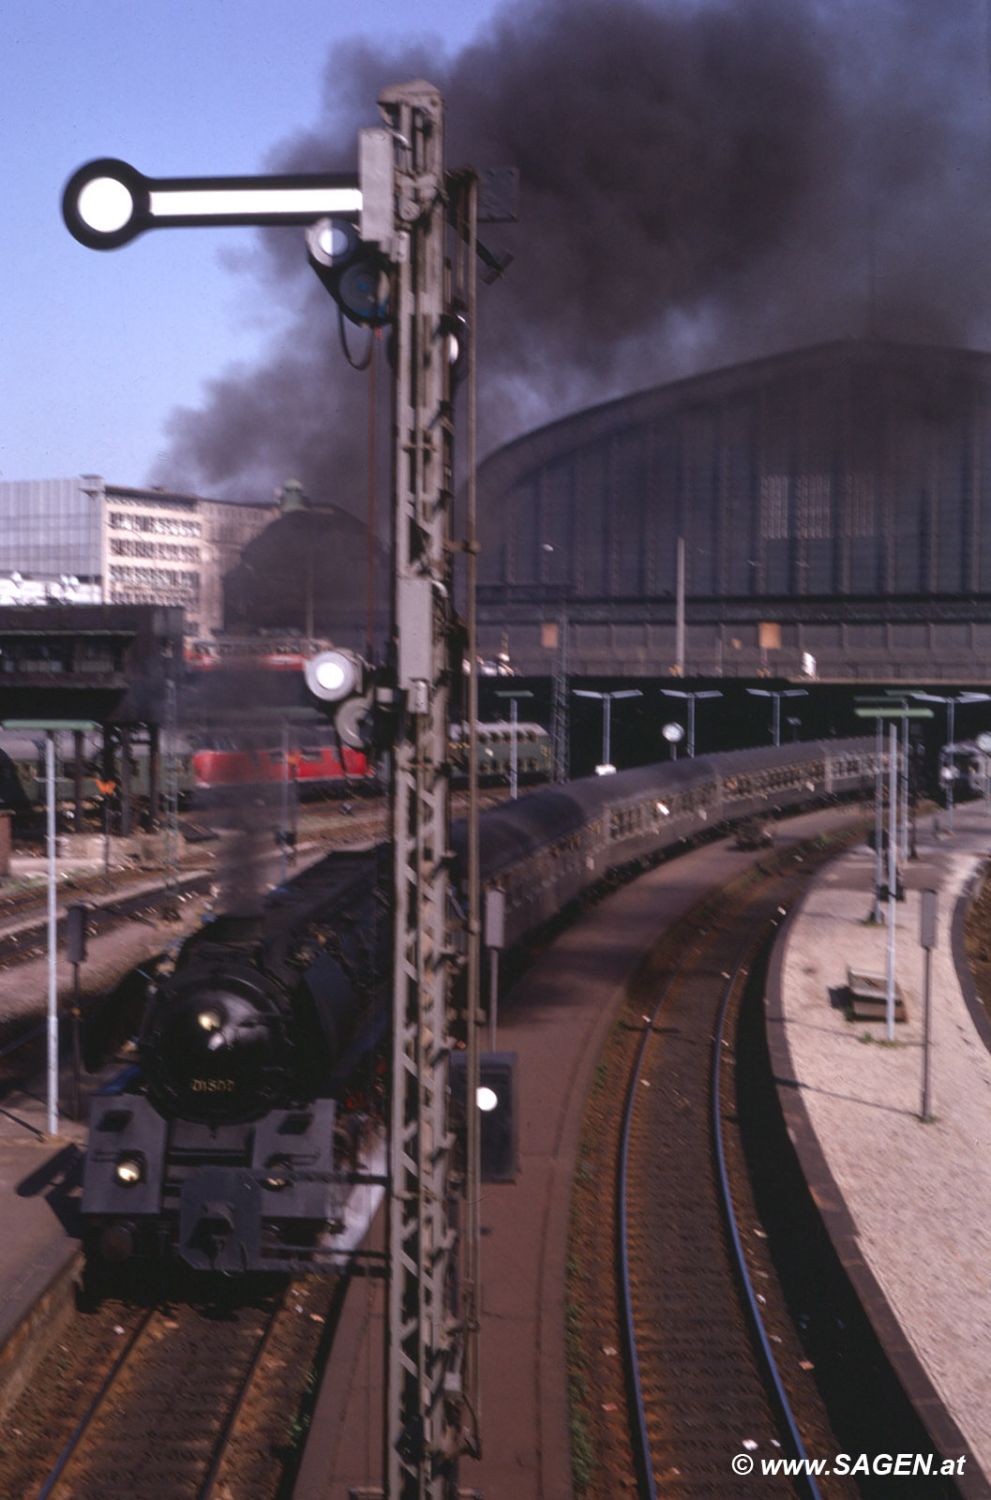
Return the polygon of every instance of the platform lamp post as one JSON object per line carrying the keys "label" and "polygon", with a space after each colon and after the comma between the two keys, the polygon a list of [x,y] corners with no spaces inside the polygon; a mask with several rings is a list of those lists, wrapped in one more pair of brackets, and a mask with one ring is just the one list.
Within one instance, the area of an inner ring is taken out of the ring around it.
{"label": "platform lamp post", "polygon": [[924,1122],[932,1121],[931,1104],[931,1055],[932,1051],[931,980],[932,951],[937,942],[937,918],[938,892],[933,889],[923,889],[920,894],[920,925],[919,942],[924,951],[923,1059],[920,1119]]}
{"label": "platform lamp post", "polygon": [[781,699],[809,695],[806,689],[767,690],[747,688],[748,694],[771,699],[773,704],[772,715],[772,734],[773,742],[776,747],[780,745],[781,713]]}
{"label": "platform lamp post", "polygon": [[[879,697],[858,695],[854,712],[857,719],[875,719],[875,798],[874,837],[875,860],[874,893],[871,921],[879,924],[882,919],[882,891],[884,883],[884,787],[885,769],[884,726],[886,721],[927,719],[932,717],[932,710],[910,706],[903,695],[888,693]],[[898,783],[896,775],[889,794],[895,805],[891,815],[891,833],[897,851],[898,841],[897,788]],[[890,754],[898,755],[897,742]],[[889,781],[893,773],[888,765]]]}
{"label": "platform lamp post", "polygon": [[510,699],[510,800],[517,800],[518,794],[518,700],[524,698],[531,699],[534,695],[530,690],[513,690],[497,691],[496,697]]}
{"label": "platform lamp post", "polygon": [[671,760],[678,760],[678,745],[684,736],[684,730],[681,724],[676,722],[670,722],[662,726],[661,735],[669,746],[669,752]]}
{"label": "platform lamp post", "polygon": [[955,695],[944,696],[921,692],[913,692],[911,696],[920,701],[944,704],[947,710],[947,740],[943,754],[949,753],[950,761],[948,768],[951,774],[946,778],[947,823],[948,831],[952,834],[954,830],[954,783],[955,765],[952,759],[955,740],[955,706],[991,701],[991,694],[980,692],[965,692]]}
{"label": "platform lamp post", "polygon": [[911,749],[910,720],[918,715],[918,710],[913,711],[908,700],[909,695],[896,689],[886,689],[886,697],[893,705],[897,704],[901,717],[901,747],[900,770],[897,794],[899,806],[898,822],[900,856],[905,861],[916,856],[914,841],[910,837],[909,805],[910,801],[910,769]]}
{"label": "platform lamp post", "polygon": [[696,711],[696,701],[703,699],[721,698],[724,694],[717,690],[688,691],[661,689],[662,695],[688,700],[688,723],[686,753],[689,758],[694,758],[696,743],[695,729]]}
{"label": "platform lamp post", "polygon": [[631,689],[608,692],[574,689],[574,696],[598,700],[603,703],[602,762],[596,768],[596,775],[605,775],[614,773],[616,768],[611,761],[611,705],[614,700],[642,697],[641,690]]}
{"label": "platform lamp post", "polygon": [[886,696],[894,703],[898,703],[901,711],[901,758],[898,795],[899,803],[899,815],[898,820],[900,857],[906,861],[917,856],[914,838],[910,836],[910,816],[911,746],[910,719],[915,717],[908,700],[908,695],[895,689],[886,689]]}

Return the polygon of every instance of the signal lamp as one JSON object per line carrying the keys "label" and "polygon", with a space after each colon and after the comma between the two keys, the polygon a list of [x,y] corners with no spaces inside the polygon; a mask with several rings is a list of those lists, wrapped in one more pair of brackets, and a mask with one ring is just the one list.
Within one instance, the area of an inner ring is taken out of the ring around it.
{"label": "signal lamp", "polygon": [[358,326],[382,327],[391,319],[390,289],[390,277],[383,264],[373,260],[356,262],[346,267],[337,284],[336,299],[345,315]]}
{"label": "signal lamp", "polygon": [[361,240],[354,225],[344,220],[323,217],[306,230],[308,256],[311,265],[346,317],[359,326],[382,327],[391,320],[391,280],[388,262],[372,247]]}
{"label": "signal lamp", "polygon": [[370,683],[366,688],[367,665],[359,656],[348,650],[333,648],[307,660],[305,667],[306,684],[311,693],[324,704],[337,706],[333,710],[334,726],[341,744],[353,750],[369,750],[374,739],[374,721],[375,693]]}
{"label": "signal lamp", "polygon": [[314,696],[326,702],[339,702],[348,697],[360,688],[363,674],[363,665],[357,656],[345,650],[333,649],[310,658],[305,664],[305,677],[307,686]]}
{"label": "signal lamp", "polygon": [[458,303],[451,310],[443,315],[440,321],[440,332],[445,341],[446,352],[452,383],[459,383],[467,372],[469,356],[469,334],[467,318],[463,309]]}
{"label": "signal lamp", "polygon": [[[475,1095],[476,1105],[480,1113],[480,1174],[482,1182],[510,1182],[516,1178],[518,1158],[518,1109],[516,1075],[516,1054],[509,1052],[481,1052],[479,1060],[479,1084]],[[466,1055],[462,1052],[454,1052],[449,1059],[449,1081],[453,1100],[464,1108],[466,1086]]]}
{"label": "signal lamp", "polygon": [[344,219],[323,218],[308,229],[305,236],[310,259],[323,269],[338,268],[353,258],[361,243],[354,225]]}
{"label": "signal lamp", "polygon": [[70,963],[77,964],[85,962],[87,957],[87,924],[89,909],[87,903],[77,902],[68,906],[66,913],[66,957]]}

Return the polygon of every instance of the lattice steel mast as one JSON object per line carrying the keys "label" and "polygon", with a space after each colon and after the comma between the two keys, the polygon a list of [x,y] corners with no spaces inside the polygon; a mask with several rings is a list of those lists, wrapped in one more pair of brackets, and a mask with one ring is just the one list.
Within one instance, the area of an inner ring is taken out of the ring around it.
{"label": "lattice steel mast", "polygon": [[[358,173],[285,174],[272,178],[147,179],[128,164],[104,157],[79,168],[65,188],[62,213],[73,236],[91,248],[114,249],[149,229],[198,224],[306,224],[311,261],[349,316],[374,323],[382,258],[392,290],[394,425],[393,439],[395,652],[382,692],[395,711],[392,790],[394,896],[392,1093],[390,1113],[389,1272],[384,1475],[388,1500],[449,1500],[456,1490],[456,1455],[467,1447],[465,1415],[475,1402],[476,1352],[478,1126],[470,1108],[464,1172],[455,1174],[447,1107],[448,1056],[455,1031],[467,1049],[466,1096],[473,1103],[477,1081],[478,893],[477,830],[469,843],[469,912],[451,920],[448,733],[453,620],[451,519],[453,480],[451,339],[472,329],[453,334],[445,244],[453,195],[461,256],[468,255],[467,303],[473,313],[477,209],[475,175],[467,170],[449,183],[444,168],[442,100],[432,84],[415,82],[386,90],[378,101],[387,127],[360,132]],[[360,225],[360,239],[381,253],[372,263],[347,263],[346,277],[335,272],[333,251],[320,243],[319,225],[335,214]],[[464,1010],[453,1004],[454,926],[467,936],[469,982]],[[473,579],[474,523],[470,521],[467,547]],[[488,268],[498,275],[507,261],[486,255]],[[465,1294],[459,1306],[459,1268],[465,1267]]]}
{"label": "lattice steel mast", "polygon": [[[451,513],[453,490],[453,434],[444,293],[447,204],[443,150],[443,105],[436,88],[419,81],[385,91],[378,102],[389,128],[394,170],[395,232],[388,253],[395,266],[394,555],[398,724],[393,754],[394,944],[392,1078],[390,1142],[388,1345],[384,1467],[388,1500],[445,1499],[456,1493],[456,1455],[461,1448],[464,1342],[455,1300],[459,1246],[451,1199],[454,1138],[448,1124],[447,1086],[453,946],[450,915],[448,734],[452,627]],[[382,144],[363,134],[362,149],[374,153]]]}

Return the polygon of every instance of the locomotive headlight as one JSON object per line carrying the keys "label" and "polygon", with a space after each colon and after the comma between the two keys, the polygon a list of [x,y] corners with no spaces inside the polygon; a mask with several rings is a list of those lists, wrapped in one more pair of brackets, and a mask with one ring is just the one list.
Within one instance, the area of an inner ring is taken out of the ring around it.
{"label": "locomotive headlight", "polygon": [[115,1165],[114,1174],[116,1180],[121,1186],[132,1187],[142,1182],[145,1176],[145,1159],[139,1154],[135,1153],[120,1157]]}
{"label": "locomotive headlight", "polygon": [[217,1010],[207,1009],[197,1013],[197,1023],[202,1030],[208,1033],[218,1032],[223,1024],[223,1018]]}
{"label": "locomotive headlight", "polygon": [[266,1174],[262,1179],[262,1186],[273,1192],[282,1191],[290,1186],[292,1180],[291,1163],[286,1157],[277,1156],[269,1159],[266,1165]]}

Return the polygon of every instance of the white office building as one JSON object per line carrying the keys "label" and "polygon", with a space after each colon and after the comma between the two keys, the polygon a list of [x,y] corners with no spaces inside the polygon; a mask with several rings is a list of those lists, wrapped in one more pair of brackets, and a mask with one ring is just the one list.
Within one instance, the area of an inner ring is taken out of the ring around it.
{"label": "white office building", "polygon": [[0,481],[0,605],[44,603],[49,600],[67,603],[154,604],[183,607],[186,636],[206,637],[223,626],[223,576],[237,565],[243,546],[278,516],[278,507],[214,501],[161,489],[112,485],[96,474],[71,479]]}

